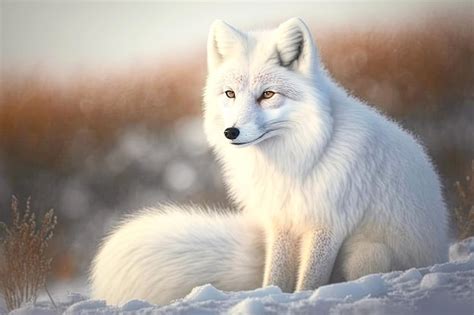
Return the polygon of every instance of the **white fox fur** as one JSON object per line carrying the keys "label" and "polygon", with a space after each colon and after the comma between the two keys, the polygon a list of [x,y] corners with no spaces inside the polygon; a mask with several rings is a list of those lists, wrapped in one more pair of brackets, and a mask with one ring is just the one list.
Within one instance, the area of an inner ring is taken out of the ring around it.
{"label": "white fox fur", "polygon": [[[312,289],[327,283],[333,270],[336,279],[353,279],[368,273],[426,265],[445,260],[447,256],[447,214],[438,177],[422,147],[409,133],[362,102],[352,97],[332,80],[321,64],[311,35],[305,24],[299,19],[290,19],[273,31],[242,33],[220,21],[215,22],[211,30],[208,47],[209,71],[205,96],[205,128],[207,136],[223,167],[225,179],[235,202],[243,208],[244,212],[265,226],[267,250],[263,285],[276,284],[286,291]],[[238,128],[240,132],[236,139],[228,140],[221,133],[228,127]],[[263,91],[273,91],[274,95],[267,99],[263,98]],[[341,264],[333,268],[338,253]],[[235,97],[229,98],[225,92],[231,90]]]}
{"label": "white fox fur", "polygon": [[[243,211],[238,215],[213,215],[169,209],[139,216],[120,227],[106,241],[94,262],[92,278],[94,296],[116,304],[131,298],[141,298],[160,303],[185,295],[195,285],[209,282],[224,290],[238,290],[274,284],[286,291],[314,289],[329,282],[354,279],[367,274],[427,265],[447,260],[448,240],[448,222],[439,179],[424,149],[414,138],[395,123],[362,102],[352,97],[341,87],[336,84],[322,66],[310,32],[302,20],[294,18],[280,25],[276,30],[244,33],[219,20],[212,25],[208,42],[208,77],[205,92],[205,131],[221,165],[232,198]],[[239,129],[238,136],[231,140],[224,137],[224,130],[231,127]]]}
{"label": "white fox fur", "polygon": [[104,241],[98,254],[94,260],[91,274],[92,286],[92,296],[97,299],[104,299],[111,304],[121,304],[133,299],[142,299],[159,304],[163,304],[184,296],[197,286],[210,283],[223,290],[247,290],[260,287],[263,276],[264,248],[263,231],[256,222],[250,220],[238,213],[233,213],[228,210],[211,210],[198,207],[178,207],[169,205],[160,209],[146,209],[120,223]]}

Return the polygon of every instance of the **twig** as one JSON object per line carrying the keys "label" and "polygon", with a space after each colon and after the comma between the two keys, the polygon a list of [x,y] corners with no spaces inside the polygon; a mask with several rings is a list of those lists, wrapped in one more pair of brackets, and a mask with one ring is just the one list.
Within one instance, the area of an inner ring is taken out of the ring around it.
{"label": "twig", "polygon": [[58,309],[58,308],[51,295],[47,287],[47,285],[45,282],[44,288],[52,304],[57,311]]}

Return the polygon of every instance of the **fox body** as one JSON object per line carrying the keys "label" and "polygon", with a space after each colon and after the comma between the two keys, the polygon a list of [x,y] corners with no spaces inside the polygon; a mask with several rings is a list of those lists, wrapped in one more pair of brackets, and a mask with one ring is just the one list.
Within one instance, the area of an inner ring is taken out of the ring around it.
{"label": "fox body", "polygon": [[[266,241],[266,259],[263,285],[276,284],[286,291],[313,289],[328,282],[332,272],[335,279],[353,279],[371,272],[380,272],[424,265],[441,261],[447,258],[447,215],[438,178],[429,159],[418,142],[395,123],[348,94],[333,81],[322,66],[312,37],[306,25],[300,19],[290,19],[271,32],[243,33],[220,21],[212,26],[208,47],[209,74],[205,94],[205,129],[209,140],[223,166],[225,179],[230,189],[231,196],[247,215],[264,225]],[[231,137],[221,137],[226,128],[238,129]],[[334,269],[336,258],[343,262]]]}
{"label": "fox body", "polygon": [[[212,283],[224,290],[250,289],[258,286],[277,285],[286,292],[314,289],[331,281],[351,280],[370,273],[391,271],[432,264],[447,259],[448,239],[448,220],[439,180],[427,155],[414,137],[378,112],[351,96],[333,81],[322,65],[315,44],[307,27],[300,19],[294,18],[283,23],[276,30],[244,33],[221,21],[216,21],[211,28],[208,41],[208,75],[204,99],[205,132],[221,166],[232,199],[243,210],[238,214],[216,216],[201,211],[155,210],[129,220],[115,231],[104,244],[93,265],[93,294],[112,303],[123,302],[131,298],[143,298],[160,303],[182,296],[197,284]],[[170,221],[170,231],[161,228]],[[127,281],[125,273],[130,272],[133,276]],[[133,234],[130,227],[135,227],[139,233]],[[132,253],[139,253],[141,258],[134,258]]]}

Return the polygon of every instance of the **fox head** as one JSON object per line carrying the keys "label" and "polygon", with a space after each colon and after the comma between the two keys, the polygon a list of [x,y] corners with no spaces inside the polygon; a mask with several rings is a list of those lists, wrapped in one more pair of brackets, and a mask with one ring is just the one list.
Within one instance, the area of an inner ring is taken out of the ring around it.
{"label": "fox head", "polygon": [[281,146],[289,141],[296,142],[320,132],[322,137],[326,132],[322,129],[329,117],[323,77],[317,49],[308,28],[300,18],[292,18],[273,30],[256,32],[243,32],[220,20],[215,21],[212,25],[209,33],[207,49],[208,75],[204,96],[205,106],[205,130],[211,146],[240,147],[263,147],[264,143],[280,141]]}

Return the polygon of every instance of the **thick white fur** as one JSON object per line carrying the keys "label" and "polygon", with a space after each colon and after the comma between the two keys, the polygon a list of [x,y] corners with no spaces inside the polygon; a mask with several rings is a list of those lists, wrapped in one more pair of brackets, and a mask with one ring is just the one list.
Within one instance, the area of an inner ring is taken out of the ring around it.
{"label": "thick white fur", "polygon": [[[209,35],[208,54],[209,73],[205,93],[205,131],[221,165],[232,198],[242,210],[242,214],[211,214],[203,210],[189,210],[170,207],[164,210],[151,210],[126,221],[107,238],[93,263],[92,282],[93,296],[117,304],[132,298],[142,298],[158,304],[186,295],[196,285],[210,283],[223,290],[242,290],[275,283],[286,291],[313,289],[328,282],[354,279],[369,273],[397,270],[437,263],[447,259],[448,238],[447,214],[438,177],[422,146],[409,133],[364,103],[352,97],[332,80],[321,64],[309,30],[300,19],[291,19],[272,31],[243,33],[221,21],[214,22]],[[240,129],[240,135],[234,140],[225,139],[223,132],[228,126]],[[269,100],[260,98],[264,91],[276,92]],[[227,98],[226,90],[233,90],[236,98]]]}
{"label": "thick white fur", "polygon": [[[352,97],[341,87],[336,84],[322,66],[310,32],[302,20],[294,18],[269,31],[242,33],[220,21],[216,22],[211,29],[208,46],[209,70],[205,95],[205,129],[208,139],[220,162],[233,200],[243,209],[245,214],[266,228],[267,253],[263,285],[276,284],[289,291],[311,289],[327,283],[332,272],[334,280],[353,279],[368,273],[428,265],[447,259],[448,237],[447,214],[438,177],[422,146],[408,132],[361,101]],[[219,50],[220,34],[233,32],[239,35],[226,37],[228,47],[234,47],[234,51]],[[228,140],[223,135],[224,128],[237,127],[241,133],[235,140]],[[283,254],[288,247],[300,249],[298,258],[289,259]],[[264,90],[276,92],[270,99],[258,100]],[[234,90],[235,98],[226,97],[225,90]],[[294,275],[289,275],[287,270],[297,270],[296,284]],[[274,236],[287,235],[285,240]],[[218,52],[221,58],[213,59]]]}
{"label": "thick white fur", "polygon": [[197,207],[184,207],[169,206],[159,209],[147,209],[125,220],[113,230],[105,240],[92,264],[91,280],[92,296],[96,299],[104,299],[111,304],[121,304],[133,299],[143,299],[154,303],[163,304],[184,296],[190,292],[192,288],[209,283],[222,290],[247,290],[259,287],[262,281],[264,246],[261,227],[240,214],[234,214],[227,210],[209,210]]}

